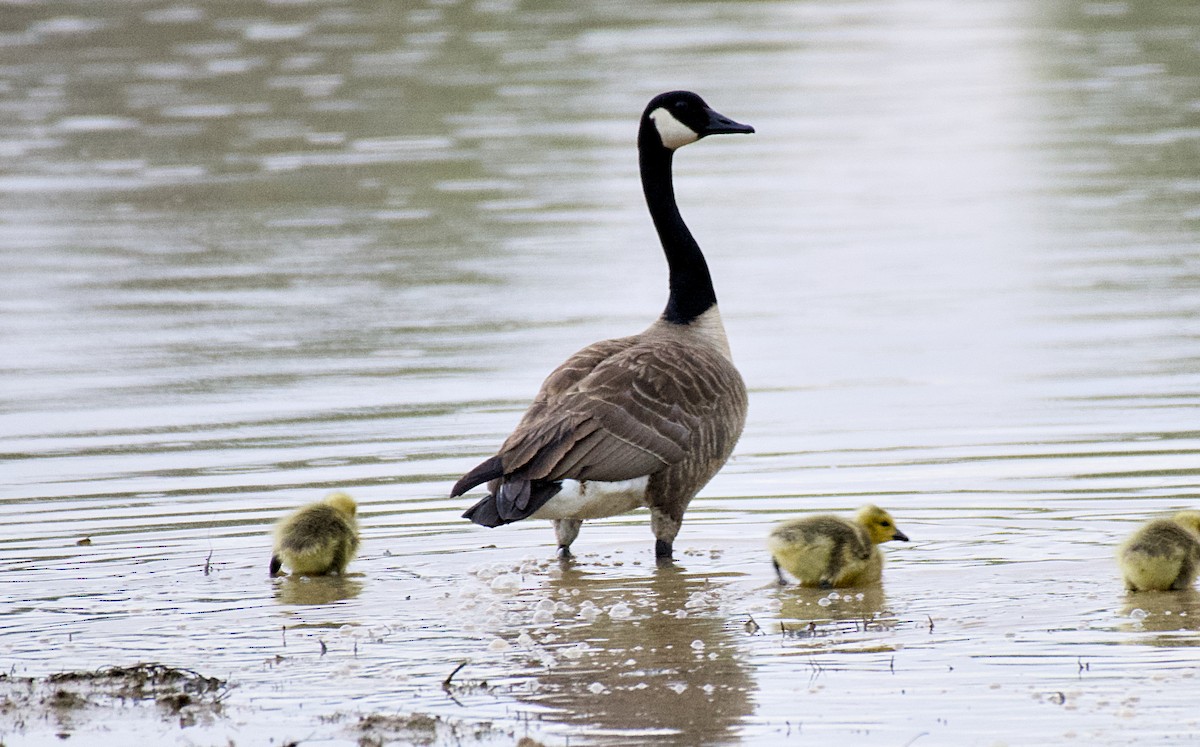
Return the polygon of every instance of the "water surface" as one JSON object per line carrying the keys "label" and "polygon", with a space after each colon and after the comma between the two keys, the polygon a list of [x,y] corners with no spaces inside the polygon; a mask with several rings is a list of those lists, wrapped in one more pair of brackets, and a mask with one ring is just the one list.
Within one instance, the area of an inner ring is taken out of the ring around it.
{"label": "water surface", "polygon": [[[1200,489],[1200,56],[1200,7],[1188,2],[903,2],[397,3],[286,2],[80,5],[46,0],[7,5],[0,20],[0,666],[29,677],[149,661],[194,669],[235,684],[219,717],[189,726],[137,705],[0,720],[6,744],[59,744],[57,733],[204,744],[305,740],[357,743],[364,715],[426,713],[462,727],[459,738],[505,744],[526,733],[547,744],[820,744],[1167,743],[1193,730],[1200,599],[1195,593],[1126,596],[1111,555],[1138,522],[1196,504]],[[750,421],[732,460],[692,504],[670,569],[653,565],[647,516],[638,513],[585,525],[574,565],[559,566],[547,524],[485,530],[462,521],[448,487],[503,440],[547,371],[586,342],[641,330],[665,301],[665,268],[636,183],[635,118],[654,93],[694,88],[725,114],[757,126],[754,137],[707,139],[676,158],[678,199],[711,264],[735,356],[751,391]],[[868,500],[889,507],[913,542],[891,548],[883,586],[844,595],[776,588],[761,542],[775,521],[810,511],[850,511]],[[270,524],[285,511],[338,487],[360,500],[364,550],[347,579],[267,579]]]}

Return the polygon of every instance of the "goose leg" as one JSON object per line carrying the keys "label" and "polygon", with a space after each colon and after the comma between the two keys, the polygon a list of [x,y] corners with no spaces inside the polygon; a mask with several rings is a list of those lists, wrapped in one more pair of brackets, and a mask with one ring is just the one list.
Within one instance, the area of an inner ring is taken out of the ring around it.
{"label": "goose leg", "polygon": [[788,585],[785,579],[780,566],[776,560],[772,557],[772,562],[776,573],[778,578],[779,585],[784,586]]}
{"label": "goose leg", "polygon": [[668,560],[672,558],[673,552],[673,542],[681,526],[681,519],[674,518],[661,509],[651,506],[651,525],[652,531],[656,538],[655,549],[656,558]]}
{"label": "goose leg", "polygon": [[563,559],[572,557],[570,550],[570,546],[577,537],[582,524],[582,520],[568,519],[557,519],[553,521],[558,547],[558,555]]}

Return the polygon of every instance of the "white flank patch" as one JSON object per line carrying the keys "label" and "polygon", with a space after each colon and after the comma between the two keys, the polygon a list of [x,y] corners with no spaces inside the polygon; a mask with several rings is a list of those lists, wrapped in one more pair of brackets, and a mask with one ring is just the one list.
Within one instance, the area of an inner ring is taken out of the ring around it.
{"label": "white flank patch", "polygon": [[649,116],[654,121],[656,128],[664,146],[672,150],[694,142],[699,139],[699,135],[689,127],[679,121],[667,110],[660,107],[651,112]]}
{"label": "white flank patch", "polygon": [[644,496],[649,477],[643,477],[619,482],[588,481],[583,483],[573,480],[564,480],[562,490],[531,516],[536,519],[593,519],[619,515],[645,505]]}

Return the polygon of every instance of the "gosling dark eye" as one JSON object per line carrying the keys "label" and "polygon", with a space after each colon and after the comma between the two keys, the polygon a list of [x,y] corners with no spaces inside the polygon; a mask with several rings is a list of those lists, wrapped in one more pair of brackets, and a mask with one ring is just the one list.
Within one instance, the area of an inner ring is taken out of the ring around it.
{"label": "gosling dark eye", "polygon": [[887,521],[882,521],[880,525],[883,527],[890,527],[891,523]]}

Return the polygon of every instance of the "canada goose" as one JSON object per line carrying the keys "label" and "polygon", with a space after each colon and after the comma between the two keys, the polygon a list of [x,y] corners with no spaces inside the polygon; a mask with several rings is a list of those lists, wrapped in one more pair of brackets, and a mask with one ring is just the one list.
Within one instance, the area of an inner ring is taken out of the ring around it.
{"label": "canada goose", "polygon": [[1191,587],[1200,568],[1200,511],[1183,511],[1168,519],[1153,520],[1140,528],[1123,543],[1117,554],[1127,589],[1131,591],[1165,590],[1181,590]]}
{"label": "canada goose", "polygon": [[781,567],[795,577],[802,586],[826,588],[867,585],[879,581],[881,577],[883,558],[876,545],[891,540],[908,541],[908,537],[898,529],[887,511],[871,504],[861,507],[852,521],[833,515],[820,515],[782,522],[770,533],[767,543],[780,584],[786,584]]}
{"label": "canada goose", "polygon": [[321,502],[304,506],[278,522],[275,529],[275,542],[269,568],[272,576],[278,575],[282,566],[286,565],[295,575],[323,575],[335,572],[341,575],[355,555],[359,544],[358,527],[356,519],[357,504],[348,494],[334,491]]}
{"label": "canada goose", "polygon": [[489,494],[462,515],[481,526],[493,527],[531,517],[553,520],[560,555],[568,557],[583,520],[617,515],[645,505],[650,509],[656,557],[669,558],[688,503],[725,462],[742,432],[747,406],[746,388],[732,360],[708,268],[700,249],[679,213],[673,190],[672,161],[675,150],[711,134],[754,132],[753,128],[719,115],[694,93],[675,90],[652,98],[642,115],[637,139],[643,192],[669,267],[669,295],[663,315],[641,334],[597,342],[580,350],[550,374],[517,426],[495,454],[462,477],[451,490],[454,498],[487,481]]}

